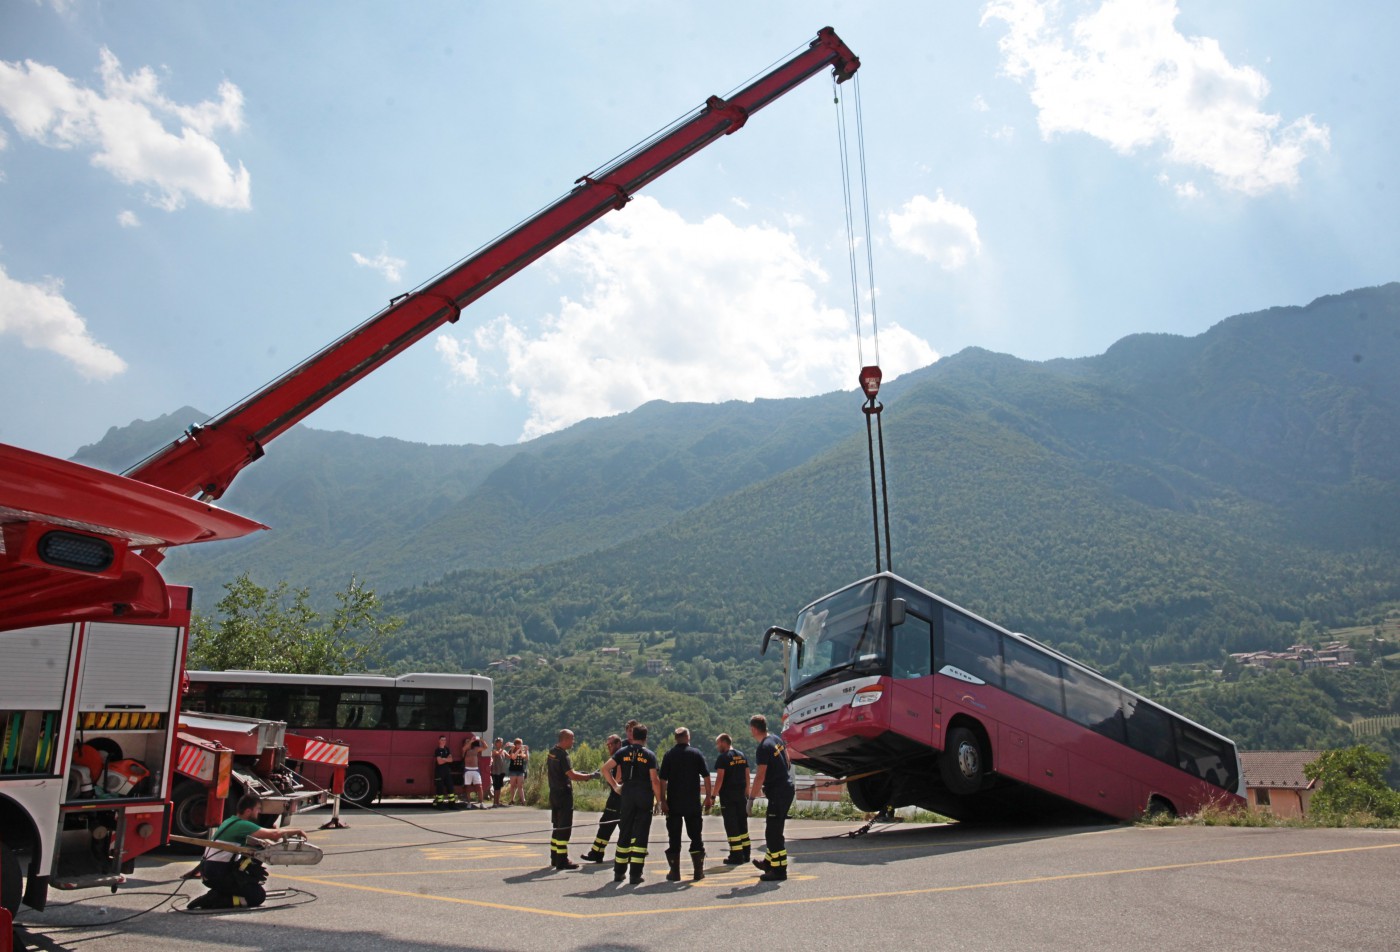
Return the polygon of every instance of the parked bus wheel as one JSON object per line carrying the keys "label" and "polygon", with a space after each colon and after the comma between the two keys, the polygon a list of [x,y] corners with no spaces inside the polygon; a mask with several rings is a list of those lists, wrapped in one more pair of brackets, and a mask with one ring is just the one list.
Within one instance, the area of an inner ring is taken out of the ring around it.
{"label": "parked bus wheel", "polygon": [[17,853],[4,843],[0,843],[0,904],[13,916],[18,913],[23,892],[22,883],[22,870]]}
{"label": "parked bus wheel", "polygon": [[353,764],[346,768],[342,797],[345,802],[358,806],[368,807],[378,798],[381,788],[381,779],[374,768],[364,764]]}
{"label": "parked bus wheel", "polygon": [[978,792],[984,784],[988,767],[988,757],[978,734],[968,727],[959,726],[950,729],[944,751],[939,758],[940,775],[948,791],[959,796],[966,796]]}

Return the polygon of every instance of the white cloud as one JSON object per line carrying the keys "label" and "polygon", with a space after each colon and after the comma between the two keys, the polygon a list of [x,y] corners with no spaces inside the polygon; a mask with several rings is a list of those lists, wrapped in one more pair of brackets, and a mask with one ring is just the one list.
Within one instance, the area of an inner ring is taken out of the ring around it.
{"label": "white cloud", "polygon": [[[854,387],[857,367],[854,321],[848,313],[825,305],[816,289],[828,279],[818,264],[802,253],[793,234],[771,226],[739,226],[720,214],[694,224],[645,195],[550,254],[547,263],[587,287],[577,300],[567,297],[535,334],[506,316],[477,330],[472,346],[479,355],[496,358],[512,393],[525,396],[530,412],[522,438],[531,438],[589,418],[625,412],[653,399],[702,402],[807,395]],[[887,379],[938,359],[932,347],[906,330],[889,322],[882,328],[881,349]],[[455,364],[468,349],[464,341],[438,345],[447,361]]]}
{"label": "white cloud", "polygon": [[447,363],[452,373],[471,383],[477,383],[480,378],[478,360],[470,351],[465,342],[446,334],[439,334],[435,340],[435,349]]}
{"label": "white cloud", "polygon": [[1229,63],[1215,38],[1183,36],[1174,25],[1178,12],[1175,0],[1109,0],[1067,23],[1056,0],[994,0],[985,6],[982,21],[1001,20],[1009,29],[999,43],[1006,73],[1029,84],[1043,136],[1083,131],[1125,155],[1149,148],[1159,149],[1167,162],[1208,171],[1222,187],[1251,195],[1297,184],[1299,166],[1313,151],[1330,147],[1328,129],[1308,115],[1284,125],[1281,116],[1261,111],[1270,86],[1259,70]]}
{"label": "white cloud", "polygon": [[408,263],[403,259],[388,255],[387,244],[382,246],[380,252],[372,257],[362,255],[357,252],[351,252],[352,259],[356,265],[378,271],[389,283],[396,283],[400,281],[402,276],[402,270]]}
{"label": "white cloud", "polygon": [[[82,87],[55,68],[26,59],[23,63],[0,61],[0,112],[7,116],[21,137],[54,148],[92,151],[91,162],[125,184],[147,186],[146,202],[168,211],[183,207],[188,197],[215,207],[244,210],[251,207],[249,173],[240,161],[236,170],[229,165],[213,136],[223,128],[236,133],[243,125],[243,93],[228,80],[219,85],[219,98],[184,106],[162,95],[156,74],[147,66],[125,75],[116,56],[104,47],[101,52],[102,91]],[[179,126],[176,132],[166,128],[167,121]]]}
{"label": "white cloud", "polygon": [[935,263],[947,271],[959,270],[980,253],[981,247],[976,218],[968,208],[948,200],[940,190],[934,200],[922,195],[915,195],[897,211],[883,215],[890,229],[891,241],[896,247]]}
{"label": "white cloud", "polygon": [[11,279],[0,265],[0,334],[15,334],[26,347],[51,351],[71,361],[85,378],[104,380],[124,371],[127,365],[117,354],[91,337],[84,320],[62,293],[61,281],[52,279],[39,283],[27,283]]}
{"label": "white cloud", "polygon": [[123,210],[118,214],[117,219],[119,225],[125,228],[135,228],[141,226],[141,222],[138,216],[132,210]]}

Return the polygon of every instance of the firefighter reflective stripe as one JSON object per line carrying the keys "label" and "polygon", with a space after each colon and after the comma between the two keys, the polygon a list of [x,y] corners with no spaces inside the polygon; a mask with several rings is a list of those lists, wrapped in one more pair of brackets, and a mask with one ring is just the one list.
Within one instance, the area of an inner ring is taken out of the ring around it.
{"label": "firefighter reflective stripe", "polygon": [[729,847],[731,851],[738,851],[751,848],[751,841],[748,833],[739,834],[728,836]]}
{"label": "firefighter reflective stripe", "polygon": [[632,846],[629,852],[629,860],[632,865],[644,865],[648,851],[647,847]]}
{"label": "firefighter reflective stripe", "polygon": [[786,868],[788,865],[788,855],[786,849],[766,853],[766,860],[771,867],[776,868]]}
{"label": "firefighter reflective stripe", "polygon": [[619,844],[616,850],[615,857],[615,865],[618,871],[618,875],[621,875],[621,871],[626,869],[629,863],[632,847]]}
{"label": "firefighter reflective stripe", "polygon": [[568,841],[555,838],[551,838],[550,843],[551,854],[556,856],[567,855]]}

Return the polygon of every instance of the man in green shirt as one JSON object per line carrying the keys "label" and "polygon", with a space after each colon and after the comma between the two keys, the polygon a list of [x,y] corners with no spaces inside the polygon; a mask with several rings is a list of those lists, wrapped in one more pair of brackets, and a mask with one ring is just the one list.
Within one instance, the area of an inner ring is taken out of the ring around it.
{"label": "man in green shirt", "polygon": [[[210,891],[187,904],[189,909],[218,909],[256,907],[265,901],[266,893],[262,885],[267,876],[265,866],[251,856],[209,846],[205,851],[201,866],[201,879]],[[289,828],[277,829],[263,828],[256,821],[261,801],[256,795],[246,794],[237,801],[235,815],[224,821],[210,839],[236,846],[258,846],[279,841],[290,836],[305,837],[303,830]]]}

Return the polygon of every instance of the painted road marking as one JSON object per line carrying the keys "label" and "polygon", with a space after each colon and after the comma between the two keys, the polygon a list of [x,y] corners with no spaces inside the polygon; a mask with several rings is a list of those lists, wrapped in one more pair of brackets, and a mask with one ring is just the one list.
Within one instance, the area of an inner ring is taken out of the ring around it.
{"label": "painted road marking", "polygon": [[551,917],[582,920],[653,915],[686,912],[709,912],[739,908],[807,904],[922,895],[1030,885],[1123,875],[1204,868],[1234,864],[1308,858],[1323,856],[1349,854],[1400,848],[1400,842],[1377,845],[1243,857],[1034,877],[1013,880],[832,896],[726,902],[715,904],[589,913],[572,912],[397,890],[312,877],[282,876],[287,881],[332,886],[375,893],[534,914]]}

